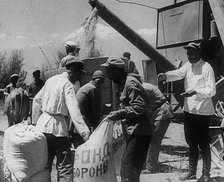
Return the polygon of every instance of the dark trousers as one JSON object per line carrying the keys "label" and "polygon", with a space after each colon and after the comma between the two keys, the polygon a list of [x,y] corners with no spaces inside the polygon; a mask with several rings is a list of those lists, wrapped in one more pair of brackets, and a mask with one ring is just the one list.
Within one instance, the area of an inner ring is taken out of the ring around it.
{"label": "dark trousers", "polygon": [[50,170],[51,171],[54,158],[56,155],[57,161],[56,160],[57,177],[57,181],[60,182],[71,182],[73,179],[72,170],[73,166],[72,161],[72,154],[70,148],[70,142],[68,137],[57,137],[51,134],[44,133],[45,136],[47,140],[48,150],[48,167]]}
{"label": "dark trousers", "polygon": [[139,135],[137,136],[130,136],[127,141],[126,148],[123,155],[121,163],[121,182],[139,182],[140,174],[144,164],[146,157],[150,141],[151,141],[152,136],[150,135]]}
{"label": "dark trousers", "polygon": [[203,167],[202,174],[204,174],[209,175],[210,171],[211,163],[211,154],[210,147],[209,142],[210,144],[209,128],[210,120],[211,116],[201,115],[191,114],[187,112],[184,112],[185,118],[184,127],[185,137],[186,141],[189,146],[189,168],[192,172],[196,173],[199,151],[198,152],[198,147],[201,149],[201,153],[203,161]]}
{"label": "dark trousers", "polygon": [[147,169],[152,172],[158,170],[158,162],[161,145],[163,139],[171,121],[171,119],[166,119],[164,120],[155,122],[155,131],[153,135],[152,139],[150,143],[147,155],[146,164],[146,169]]}

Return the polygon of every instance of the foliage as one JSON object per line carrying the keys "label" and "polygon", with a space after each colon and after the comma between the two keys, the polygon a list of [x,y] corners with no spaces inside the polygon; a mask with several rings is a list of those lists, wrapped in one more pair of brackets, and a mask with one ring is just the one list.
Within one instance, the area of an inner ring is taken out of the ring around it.
{"label": "foliage", "polygon": [[50,69],[48,65],[46,64],[42,64],[41,71],[40,69],[41,73],[41,78],[45,81],[46,81],[48,77],[47,74],[47,73]]}
{"label": "foliage", "polygon": [[24,58],[22,52],[19,50],[12,50],[10,54],[9,55],[5,52],[1,54],[0,55],[0,88],[5,88],[10,82],[10,76],[15,73],[19,75],[18,86],[26,87],[25,81],[27,73],[27,72],[22,69],[24,62],[23,64]]}
{"label": "foliage", "polygon": [[56,65],[53,65],[54,69],[50,68],[47,64],[43,64],[41,68],[41,78],[46,81],[46,79],[47,79],[52,76],[56,74],[57,74],[61,73],[63,69],[59,69],[60,67],[60,65],[62,58],[66,56],[66,54],[65,50],[58,50],[57,53],[57,59],[56,57],[54,64]]}
{"label": "foliage", "polygon": [[62,58],[66,56],[66,54],[65,50],[58,50],[57,54],[59,62],[61,62]]}

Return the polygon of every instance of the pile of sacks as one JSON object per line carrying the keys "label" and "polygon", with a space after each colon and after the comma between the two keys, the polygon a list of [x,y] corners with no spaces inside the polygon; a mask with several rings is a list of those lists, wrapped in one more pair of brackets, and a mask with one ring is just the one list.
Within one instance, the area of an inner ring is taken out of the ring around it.
{"label": "pile of sacks", "polygon": [[40,132],[36,130],[35,126],[25,124],[21,123],[10,127],[5,131],[3,145],[3,154],[5,162],[5,178],[17,182],[50,182],[50,174],[48,169],[46,169],[47,163],[48,152],[47,148],[47,144],[45,136]]}

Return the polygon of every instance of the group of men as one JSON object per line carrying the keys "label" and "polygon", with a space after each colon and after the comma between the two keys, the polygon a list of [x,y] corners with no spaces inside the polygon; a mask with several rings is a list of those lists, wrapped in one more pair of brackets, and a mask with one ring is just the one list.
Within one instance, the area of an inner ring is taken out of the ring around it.
{"label": "group of men", "polygon": [[[91,81],[79,89],[75,88],[83,73],[85,73],[84,64],[77,56],[80,49],[75,43],[69,41],[66,45],[67,56],[62,59],[61,66],[66,68],[66,71],[61,74],[52,77],[47,80],[41,89],[35,96],[33,100],[32,121],[41,132],[43,132],[47,139],[48,149],[48,166],[51,171],[54,156],[57,160],[58,181],[72,181],[72,155],[70,147],[68,120],[72,122],[73,129],[79,135],[83,142],[87,141],[92,131],[97,127],[103,116],[102,95],[102,86],[104,82],[104,75],[102,71],[98,70],[93,73]],[[134,62],[130,60],[130,53],[125,53],[123,58],[117,57],[109,57],[105,63],[100,66],[105,67],[107,75],[114,83],[118,94],[116,94],[118,103],[116,109],[108,114],[108,118],[114,122],[120,120],[126,142],[126,146],[121,163],[121,182],[139,182],[140,178],[140,174],[146,159],[146,168],[150,174],[158,170],[158,159],[161,142],[169,125],[173,115],[171,106],[158,88],[148,83],[144,83],[136,68]],[[185,80],[185,92],[181,95],[185,97],[184,108],[185,121],[184,126],[185,137],[189,147],[189,172],[180,179],[184,180],[196,178],[196,172],[199,152],[198,147],[202,150],[203,167],[202,175],[198,182],[208,182],[210,178],[211,155],[209,145],[209,123],[210,117],[214,114],[214,110],[211,98],[215,95],[215,81],[213,69],[209,64],[201,59],[202,50],[199,44],[191,43],[185,47],[189,61],[179,69],[159,74],[158,81],[173,81],[183,79]]]}

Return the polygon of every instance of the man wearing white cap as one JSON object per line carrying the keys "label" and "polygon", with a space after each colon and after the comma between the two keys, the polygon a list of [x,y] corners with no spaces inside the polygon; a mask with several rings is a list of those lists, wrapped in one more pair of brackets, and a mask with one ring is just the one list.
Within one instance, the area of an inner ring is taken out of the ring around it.
{"label": "man wearing white cap", "polygon": [[214,114],[214,109],[211,97],[215,96],[216,90],[214,72],[210,64],[206,62],[201,58],[202,52],[201,45],[194,43],[190,43],[184,47],[187,51],[187,56],[189,61],[185,63],[182,67],[178,69],[173,71],[169,71],[158,75],[158,81],[174,81],[184,79],[185,92],[181,94],[185,98],[184,103],[184,114],[185,118],[184,127],[185,137],[186,141],[189,146],[189,172],[180,179],[187,180],[196,178],[197,162],[198,164],[199,153],[198,146],[201,150],[203,162],[202,176],[200,178],[197,182],[209,182],[210,177],[211,159],[211,153],[209,145],[210,141],[209,132],[209,125],[211,116]]}
{"label": "man wearing white cap", "polygon": [[17,83],[19,77],[18,74],[14,74],[12,75],[11,75],[10,79],[11,83],[10,84],[6,86],[4,93],[5,95],[9,95],[12,90],[16,88],[18,88]]}
{"label": "man wearing white cap", "polygon": [[[80,49],[78,42],[71,41],[67,41],[65,44],[66,54],[67,54],[63,59],[62,57],[61,64],[60,66],[62,67],[65,67],[66,63],[73,59],[78,59],[78,57]],[[78,90],[79,90],[80,86],[80,81],[78,80],[74,83],[73,82],[73,86],[74,88],[76,94]]]}
{"label": "man wearing white cap", "polygon": [[62,57],[61,63],[61,67],[65,67],[67,61],[70,61],[68,60],[73,59],[73,57],[78,57],[80,49],[79,45],[77,45],[79,44],[72,41],[67,41],[65,45],[66,53],[67,54],[63,59]]}
{"label": "man wearing white cap", "polygon": [[74,57],[74,58],[67,62],[66,63],[66,71],[59,75],[56,75],[48,79],[42,89],[36,95],[33,100],[32,121],[41,132],[43,132],[46,137],[48,146],[48,166],[51,171],[51,169],[55,155],[57,159],[56,166],[58,173],[58,182],[69,182],[73,181],[72,178],[72,156],[70,148],[70,141],[68,135],[68,127],[66,118],[69,114],[74,125],[76,130],[84,141],[88,140],[90,133],[88,127],[85,123],[80,112],[73,87],[73,83],[77,81],[81,77],[83,70],[84,65],[82,61],[80,61]]}

